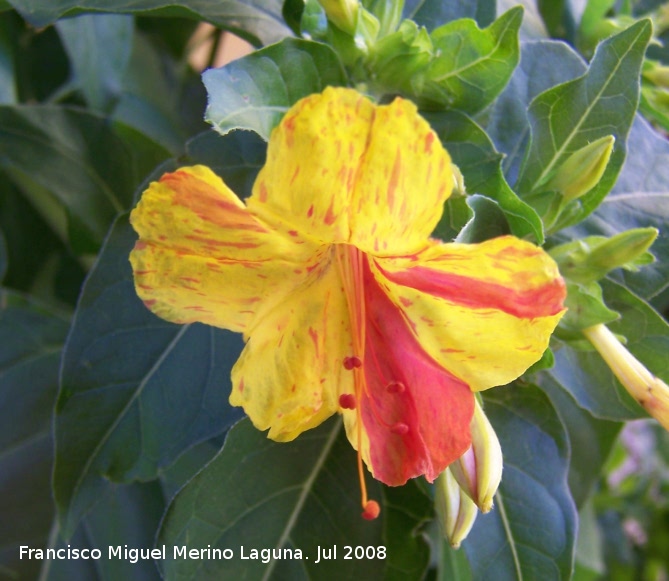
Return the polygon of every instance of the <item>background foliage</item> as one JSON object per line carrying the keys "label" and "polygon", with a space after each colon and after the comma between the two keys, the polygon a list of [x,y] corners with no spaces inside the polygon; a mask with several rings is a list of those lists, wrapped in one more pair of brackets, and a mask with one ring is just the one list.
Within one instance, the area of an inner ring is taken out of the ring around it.
{"label": "background foliage", "polygon": [[[318,2],[288,0],[0,0],[0,576],[12,579],[236,579],[332,579],[359,576],[370,579],[511,580],[534,579],[666,579],[669,574],[668,435],[652,423],[626,422],[646,416],[579,333],[581,327],[604,321],[654,373],[669,383],[669,284],[669,166],[666,32],[669,8],[659,0],[606,0],[514,1],[364,0],[367,16],[355,32],[367,48],[330,23]],[[570,281],[570,317],[556,333],[551,352],[522,379],[485,395],[486,410],[503,446],[505,470],[493,512],[479,518],[461,550],[452,551],[435,526],[431,487],[415,481],[395,490],[370,481],[375,498],[383,499],[382,517],[371,523],[360,521],[354,456],[335,418],[290,444],[271,443],[227,403],[230,369],[243,345],[238,335],[200,325],[176,326],[155,318],[136,297],[127,256],[136,239],[126,216],[147,181],[178,165],[196,162],[211,165],[242,198],[247,195],[265,156],[265,139],[293,102],[328,85],[355,85],[382,99],[400,93],[416,101],[461,169],[469,196],[450,200],[435,234],[471,243],[509,232],[552,248],[571,241],[652,226],[661,232],[652,249],[656,261],[639,269],[606,268],[598,282]],[[114,545],[149,548],[164,543],[200,547],[292,547],[315,556],[315,546],[387,546],[387,560],[339,560],[317,566],[307,561],[126,561],[60,561],[19,560],[17,547],[104,547]],[[573,153],[612,134],[616,143],[602,177],[580,197],[563,203],[552,180]],[[252,42],[257,51],[200,77],[194,55],[205,54],[205,66],[214,65],[222,29]],[[192,39],[200,21],[215,25],[204,48]]]}

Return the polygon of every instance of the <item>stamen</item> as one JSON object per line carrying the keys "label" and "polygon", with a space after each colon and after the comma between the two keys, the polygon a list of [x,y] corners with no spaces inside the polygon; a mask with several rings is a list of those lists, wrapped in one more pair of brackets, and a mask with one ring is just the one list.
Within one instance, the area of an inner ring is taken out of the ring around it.
{"label": "stamen", "polygon": [[396,422],[390,429],[392,433],[402,436],[407,434],[409,431],[409,427],[406,423],[400,422]]}
{"label": "stamen", "polygon": [[356,399],[354,394],[342,394],[339,398],[339,404],[341,408],[346,409],[352,410],[356,408]]}
{"label": "stamen", "polygon": [[351,370],[355,368],[360,368],[362,365],[362,361],[359,357],[355,356],[349,357],[344,357],[343,361],[343,365],[347,370]]}
{"label": "stamen", "polygon": [[374,520],[379,516],[380,512],[380,508],[378,503],[374,500],[370,500],[364,505],[364,510],[362,514],[362,517],[367,520]]}
{"label": "stamen", "polygon": [[402,393],[406,390],[406,386],[402,382],[396,381],[391,381],[386,387],[386,392],[393,394],[397,394]]}

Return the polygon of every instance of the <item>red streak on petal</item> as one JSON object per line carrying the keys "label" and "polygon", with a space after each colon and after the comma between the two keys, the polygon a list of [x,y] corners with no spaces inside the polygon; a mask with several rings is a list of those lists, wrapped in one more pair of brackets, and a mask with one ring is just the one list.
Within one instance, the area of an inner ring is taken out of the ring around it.
{"label": "red streak on petal", "polygon": [[395,202],[395,196],[402,170],[401,149],[398,147],[392,171],[389,181],[387,192],[387,203],[392,213]]}
{"label": "red streak on petal", "polygon": [[311,218],[312,217],[314,212],[314,207],[312,203],[309,208],[307,212],[307,217]]}
{"label": "red streak on petal", "polygon": [[298,176],[300,172],[300,166],[297,166],[292,176],[290,181],[290,185],[293,185]]}
{"label": "red streak on petal", "polygon": [[259,244],[248,242],[231,242],[212,239],[191,235],[187,235],[185,238],[208,245],[212,247],[231,247],[243,249],[248,248],[257,248]]}
{"label": "red streak on petal", "polygon": [[138,250],[136,251],[142,250],[146,248],[147,244],[146,242],[140,240],[135,243],[134,250]]}
{"label": "red streak on petal", "polygon": [[309,326],[308,333],[314,345],[316,359],[320,357],[319,350],[318,333],[314,328],[310,327]]}
{"label": "red streak on petal", "polygon": [[425,141],[424,152],[428,154],[432,154],[432,146],[434,139],[434,133],[430,132],[426,135]]}

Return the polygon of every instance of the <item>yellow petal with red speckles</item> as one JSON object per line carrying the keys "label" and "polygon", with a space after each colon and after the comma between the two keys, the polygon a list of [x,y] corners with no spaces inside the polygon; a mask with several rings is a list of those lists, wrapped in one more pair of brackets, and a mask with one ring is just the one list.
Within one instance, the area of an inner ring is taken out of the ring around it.
{"label": "yellow petal with red speckles", "polygon": [[233,389],[230,398],[231,405],[242,406],[256,427],[261,430],[269,430],[269,437],[278,441],[291,441],[302,432],[318,425],[338,410],[339,394],[353,392],[351,372],[344,370],[343,359],[351,351],[351,336],[348,313],[337,270],[332,267],[332,253],[330,253],[304,283],[258,320],[249,331],[250,337],[232,372]]}
{"label": "yellow petal with red speckles", "polygon": [[507,236],[476,244],[436,244],[427,250],[414,256],[395,259],[377,259],[374,263],[377,280],[409,321],[420,344],[441,366],[466,383],[475,391],[507,383],[520,375],[542,356],[550,337],[564,311],[565,287],[554,262],[543,250],[529,243]]}
{"label": "yellow petal with red speckles", "polygon": [[130,257],[138,295],[154,313],[169,321],[180,323],[201,322],[237,331],[246,331],[257,315],[268,309],[307,277],[309,270],[319,259],[319,249],[301,239],[286,236],[271,230],[248,211],[244,205],[210,169],[202,166],[194,166],[166,174],[157,182],[152,183],[131,215],[131,222],[140,237]]}
{"label": "yellow petal with red speckles", "polygon": [[365,154],[361,162],[351,206],[351,243],[366,252],[376,255],[404,255],[419,251],[427,246],[429,237],[442,216],[444,202],[451,194],[453,183],[451,160],[439,139],[426,121],[418,115],[415,105],[407,100],[397,99],[389,105],[376,108]]}
{"label": "yellow petal with red speckles", "polygon": [[360,161],[365,151],[370,125],[374,115],[374,107],[368,99],[351,89],[328,88],[321,94],[312,95],[300,101],[290,109],[272,133],[268,146],[267,159],[255,182],[252,196],[247,202],[250,209],[265,221],[285,231],[295,231],[323,243],[346,242],[350,237],[349,220],[350,202]]}

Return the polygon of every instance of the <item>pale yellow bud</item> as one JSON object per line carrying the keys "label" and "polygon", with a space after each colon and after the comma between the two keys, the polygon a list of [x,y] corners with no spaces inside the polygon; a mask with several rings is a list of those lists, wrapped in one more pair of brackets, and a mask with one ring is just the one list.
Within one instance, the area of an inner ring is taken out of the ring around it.
{"label": "pale yellow bud", "polygon": [[570,155],[556,171],[542,189],[546,191],[556,191],[562,194],[565,201],[575,200],[589,192],[601,179],[607,166],[615,140],[614,136],[610,135],[601,138],[589,144]]}
{"label": "pale yellow bud", "polygon": [[478,513],[478,509],[472,500],[462,490],[448,468],[435,480],[435,506],[439,522],[443,533],[453,548],[459,548],[462,542],[470,532]]}
{"label": "pale yellow bud", "polygon": [[328,20],[343,31],[351,35],[355,34],[357,25],[359,6],[358,0],[318,0],[319,4],[322,6],[326,13]]}
{"label": "pale yellow bud", "polygon": [[669,431],[669,386],[651,373],[648,369],[631,354],[605,325],[600,324],[583,330],[584,334],[600,354],[615,375],[633,398],[645,408],[647,412],[657,420],[665,429]]}
{"label": "pale yellow bud", "polygon": [[451,196],[456,197],[466,196],[466,189],[463,175],[456,164],[451,164],[452,171],[453,177],[453,188]]}
{"label": "pale yellow bud", "polygon": [[493,428],[477,400],[471,424],[472,445],[462,457],[450,465],[450,469],[461,488],[465,491],[480,509],[484,513],[489,512],[493,505],[494,496],[501,481],[503,463],[501,447]]}

